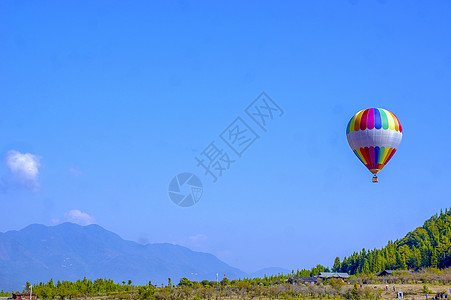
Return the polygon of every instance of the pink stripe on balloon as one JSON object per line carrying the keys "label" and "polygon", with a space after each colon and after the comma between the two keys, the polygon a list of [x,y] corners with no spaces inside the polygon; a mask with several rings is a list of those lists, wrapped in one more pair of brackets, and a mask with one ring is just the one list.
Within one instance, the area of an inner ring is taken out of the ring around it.
{"label": "pink stripe on balloon", "polygon": [[368,113],[367,124],[367,128],[371,130],[372,129],[374,129],[374,108],[370,108]]}

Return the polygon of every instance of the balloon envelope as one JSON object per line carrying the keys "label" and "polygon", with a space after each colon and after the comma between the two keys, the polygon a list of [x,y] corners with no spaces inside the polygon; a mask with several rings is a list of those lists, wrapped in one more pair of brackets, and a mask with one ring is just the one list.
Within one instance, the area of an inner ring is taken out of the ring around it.
{"label": "balloon envelope", "polygon": [[371,173],[376,174],[384,167],[393,156],[400,144],[402,137],[402,127],[398,118],[392,113],[387,110],[380,108],[370,108],[361,111],[354,115],[349,122],[346,130],[348,143],[353,151],[363,164],[369,169]]}

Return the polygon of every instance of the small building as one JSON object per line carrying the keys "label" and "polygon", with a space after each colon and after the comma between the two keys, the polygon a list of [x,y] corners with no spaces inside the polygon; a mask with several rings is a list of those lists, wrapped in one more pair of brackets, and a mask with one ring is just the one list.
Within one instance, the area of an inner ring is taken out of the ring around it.
{"label": "small building", "polygon": [[[21,300],[24,299],[30,299],[30,293],[18,293],[16,294],[14,293],[12,298],[15,299]],[[30,300],[36,300],[37,298],[35,293],[32,294],[32,299]]]}
{"label": "small building", "polygon": [[290,277],[287,281],[287,283],[294,284],[317,284],[318,280],[318,278],[314,277]]}
{"label": "small building", "polygon": [[396,272],[412,274],[415,271],[403,270],[385,270],[381,272],[374,274],[377,276],[385,276],[392,275]]}
{"label": "small building", "polygon": [[382,271],[378,273],[374,274],[377,276],[383,276],[394,275],[392,274],[396,271],[394,270],[386,270]]}
{"label": "small building", "polygon": [[330,272],[322,272],[318,275],[314,277],[317,277],[323,279],[335,278],[344,280],[350,277],[348,273]]}

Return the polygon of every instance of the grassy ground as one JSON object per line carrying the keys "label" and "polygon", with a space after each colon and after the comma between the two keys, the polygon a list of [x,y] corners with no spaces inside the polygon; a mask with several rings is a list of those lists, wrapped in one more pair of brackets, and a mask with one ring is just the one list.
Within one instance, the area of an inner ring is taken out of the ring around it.
{"label": "grassy ground", "polygon": [[[426,300],[425,292],[423,294],[423,284],[395,284],[395,292],[393,289],[393,284],[389,284],[387,292],[385,289],[386,284],[365,284],[359,289],[369,289],[373,291],[371,299],[374,300],[376,294],[378,290],[382,290],[381,295],[383,299],[397,299],[397,292],[402,291],[404,295],[404,299],[409,300]],[[426,285],[432,293],[429,294],[429,300],[432,300],[433,296],[440,292],[446,292],[448,295],[448,300],[451,300],[450,295],[450,290],[451,286],[437,285]],[[234,300],[243,299],[243,297],[235,295],[231,297],[229,296],[220,298],[212,297],[212,299],[227,299]],[[248,295],[246,295],[245,299],[251,299],[268,300],[271,298],[263,297],[256,297],[252,298]],[[320,300],[320,298],[303,297],[293,298],[293,299],[310,300]],[[333,295],[330,298],[326,296],[321,298],[321,300],[330,300],[334,299]],[[352,289],[353,285],[346,285],[341,288],[344,289]],[[346,299],[336,296],[335,300],[344,300]],[[289,299],[291,298],[286,298],[282,295],[277,299]],[[366,297],[363,297],[362,300],[366,300]]]}
{"label": "grassy ground", "polygon": [[[393,284],[388,284],[388,291],[385,290],[385,284],[364,284],[360,289],[361,291],[370,290],[372,297],[368,300],[375,300],[375,295],[380,292],[383,299],[397,299],[397,291],[403,291],[405,300],[426,300],[425,292],[423,294],[423,284],[395,284],[395,292],[393,289]],[[249,294],[244,297],[235,295],[233,296],[224,296],[220,297],[216,294],[212,294],[210,299],[213,300],[219,299],[226,300],[253,299],[266,300],[270,300],[270,298],[261,296],[262,297],[257,296],[251,297]],[[450,290],[451,286],[426,284],[429,289],[432,293],[429,294],[429,300],[439,292],[446,292],[448,295],[448,300],[451,300],[450,295]],[[302,296],[295,298],[290,298],[283,295],[279,295],[279,298],[271,298],[274,299],[289,299],[312,300],[346,300],[345,298],[337,296],[334,298],[331,294],[330,299],[328,296],[324,296],[320,299],[319,297],[314,298],[308,297],[303,298]],[[112,296],[106,296],[102,297],[89,297],[83,299],[95,300],[93,299],[103,300],[112,299]],[[354,285],[348,284],[350,285],[345,285],[341,288],[342,290],[352,289]],[[193,293],[189,298],[191,300],[195,297]],[[365,295],[360,300],[366,300]],[[184,297],[177,298],[178,299],[188,299]],[[123,297],[126,299],[130,297]]]}
{"label": "grassy ground", "polygon": [[[385,291],[385,284],[368,284],[363,287],[368,287],[374,290],[381,289],[383,290],[382,295],[383,299],[396,299],[398,291],[402,291],[404,295],[404,299],[424,300],[427,298],[423,292],[423,284],[396,284],[395,287],[396,291],[393,291],[393,284],[389,285],[388,290],[389,291]],[[432,300],[432,298],[436,293],[443,292],[447,292],[449,298],[450,286],[436,285],[437,286],[431,285],[427,285],[429,289],[434,293],[429,295],[429,300]]]}

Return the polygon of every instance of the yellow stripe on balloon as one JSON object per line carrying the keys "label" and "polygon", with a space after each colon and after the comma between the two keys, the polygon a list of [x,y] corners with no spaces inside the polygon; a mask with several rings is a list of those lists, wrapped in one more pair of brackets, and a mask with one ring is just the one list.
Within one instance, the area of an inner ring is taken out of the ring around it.
{"label": "yellow stripe on balloon", "polygon": [[386,148],[387,151],[384,153],[383,160],[382,159],[384,166],[387,162],[387,160],[393,150],[393,148]]}
{"label": "yellow stripe on balloon", "polygon": [[384,150],[384,152],[381,159],[380,164],[385,164],[385,160],[389,151],[390,148],[389,147],[385,147]]}
{"label": "yellow stripe on balloon", "polygon": [[386,113],[389,124],[389,128],[390,130],[394,130],[395,128],[395,121],[392,113],[384,109],[381,109]]}
{"label": "yellow stripe on balloon", "polygon": [[368,163],[365,158],[364,155],[363,156],[359,148],[356,149],[356,150],[359,155],[361,159],[364,163],[365,165],[368,164]]}
{"label": "yellow stripe on balloon", "polygon": [[361,120],[364,110],[362,110],[356,114],[355,121],[355,131],[359,131],[360,130],[360,126]]}
{"label": "yellow stripe on balloon", "polygon": [[400,130],[400,126],[399,121],[396,116],[392,113],[391,113],[395,122],[395,130],[399,132]]}
{"label": "yellow stripe on balloon", "polygon": [[351,120],[350,123],[349,131],[350,133],[354,131],[355,121],[356,115],[354,115]]}

